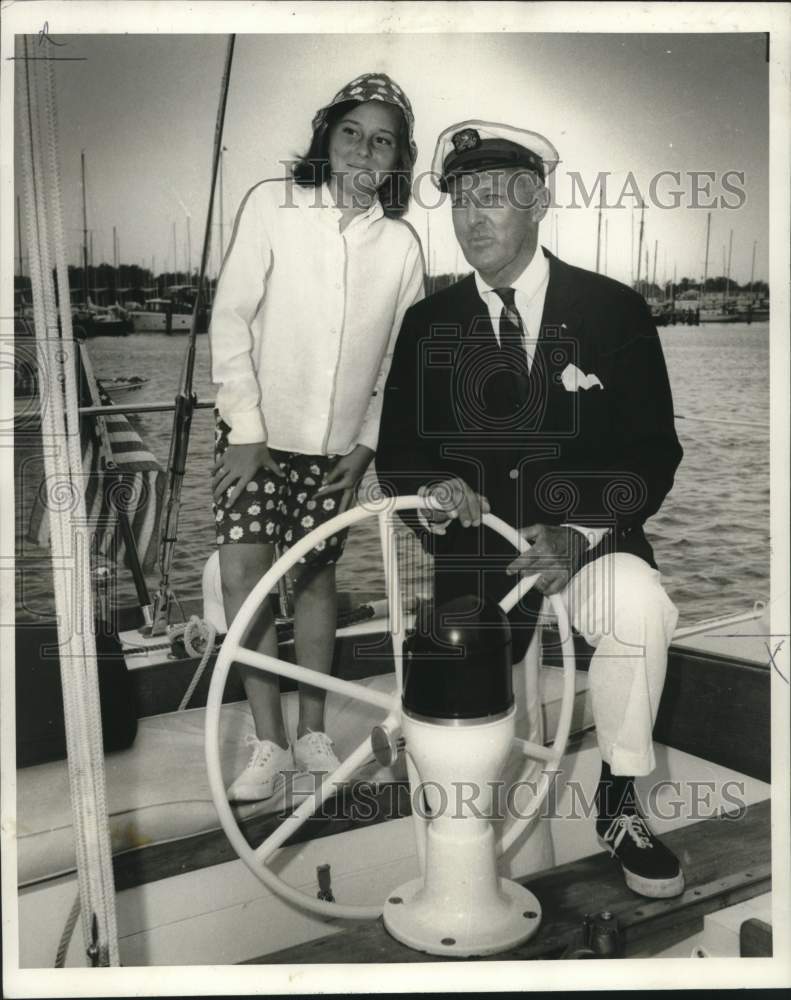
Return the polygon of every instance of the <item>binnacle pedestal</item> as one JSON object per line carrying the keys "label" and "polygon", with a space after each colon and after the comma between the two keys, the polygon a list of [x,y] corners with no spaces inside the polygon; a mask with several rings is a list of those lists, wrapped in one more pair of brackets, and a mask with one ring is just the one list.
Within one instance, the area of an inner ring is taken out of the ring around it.
{"label": "binnacle pedestal", "polygon": [[496,604],[483,606],[474,598],[462,598],[438,610],[428,632],[419,630],[408,644],[402,710],[402,730],[408,752],[420,777],[423,799],[413,788],[413,809],[425,800],[428,818],[424,876],[393,890],[383,909],[384,925],[392,937],[413,948],[430,954],[467,956],[488,955],[514,947],[536,933],[542,912],[534,894],[516,883],[498,876],[495,837],[492,822],[495,784],[509,754],[515,727],[515,711],[511,677],[510,630],[506,617]]}

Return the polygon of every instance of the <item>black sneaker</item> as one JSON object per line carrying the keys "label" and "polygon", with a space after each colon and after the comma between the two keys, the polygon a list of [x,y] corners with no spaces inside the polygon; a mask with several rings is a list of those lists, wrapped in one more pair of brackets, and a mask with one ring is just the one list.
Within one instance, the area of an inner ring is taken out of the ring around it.
{"label": "black sneaker", "polygon": [[626,884],[631,890],[643,896],[654,898],[675,897],[683,892],[685,884],[684,875],[679,862],[675,855],[651,832],[642,816],[635,813],[622,813],[609,822],[605,819],[597,821],[597,831],[599,842],[621,865]]}

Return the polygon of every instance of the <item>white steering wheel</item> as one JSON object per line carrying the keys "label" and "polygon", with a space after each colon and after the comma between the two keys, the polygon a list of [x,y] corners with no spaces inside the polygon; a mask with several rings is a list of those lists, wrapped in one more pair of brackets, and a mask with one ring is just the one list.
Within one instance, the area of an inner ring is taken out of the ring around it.
{"label": "white steering wheel", "polygon": [[[370,734],[332,774],[326,775],[318,790],[304,801],[255,849],[248,844],[228,803],[220,762],[219,738],[222,697],[230,666],[237,662],[381,707],[384,717],[381,724],[394,738],[400,733],[402,678],[402,652],[405,635],[404,619],[398,575],[393,522],[397,511],[433,508],[431,500],[417,496],[378,499],[351,509],[318,527],[288,550],[257,583],[239,610],[225,638],[213,672],[206,708],[205,751],[210,789],[223,830],[244,864],[272,891],[299,906],[328,918],[372,919],[380,916],[384,905],[350,905],[313,898],[288,885],[265,865],[269,858],[374,753]],[[352,525],[374,516],[378,517],[385,567],[390,628],[397,679],[396,692],[389,694],[292,664],[240,645],[248,629],[279,579],[319,542]],[[513,742],[526,757],[523,775],[537,765],[545,765],[530,804],[500,837],[498,853],[506,851],[536,814],[551,784],[552,775],[565,749],[571,723],[575,690],[575,668],[574,651],[566,609],[556,595],[549,599],[560,626],[564,672],[562,703],[555,738],[550,747],[516,737]],[[538,628],[525,658],[527,694],[537,700],[539,650]],[[483,524],[499,533],[521,553],[530,546],[514,528],[490,513],[482,517]],[[535,582],[538,576],[523,577],[499,604],[507,614]],[[418,816],[419,810],[413,810],[419,863],[423,869],[427,820]],[[408,772],[413,791],[420,779],[407,753]]]}

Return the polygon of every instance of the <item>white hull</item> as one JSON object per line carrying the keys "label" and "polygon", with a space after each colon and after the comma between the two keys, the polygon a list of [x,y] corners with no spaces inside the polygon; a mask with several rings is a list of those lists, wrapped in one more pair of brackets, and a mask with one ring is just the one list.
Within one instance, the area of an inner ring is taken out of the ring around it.
{"label": "white hull", "polygon": [[[167,315],[162,313],[139,311],[133,311],[128,313],[133,325],[134,333],[167,333]],[[171,318],[171,333],[188,333],[191,328],[192,318],[191,314],[173,314]]]}

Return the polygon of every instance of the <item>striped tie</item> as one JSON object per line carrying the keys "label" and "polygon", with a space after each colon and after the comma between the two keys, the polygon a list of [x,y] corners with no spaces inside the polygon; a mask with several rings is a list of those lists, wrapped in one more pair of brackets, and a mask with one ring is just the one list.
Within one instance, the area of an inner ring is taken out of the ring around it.
{"label": "striped tie", "polygon": [[521,319],[515,305],[515,290],[509,287],[493,289],[503,302],[503,308],[500,318],[499,334],[501,351],[507,353],[509,363],[520,380],[524,378],[529,379],[529,369]]}

